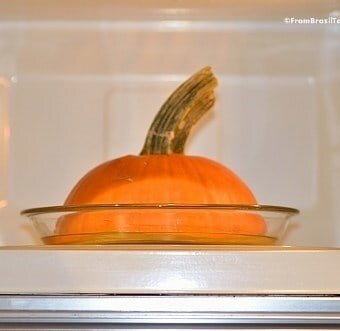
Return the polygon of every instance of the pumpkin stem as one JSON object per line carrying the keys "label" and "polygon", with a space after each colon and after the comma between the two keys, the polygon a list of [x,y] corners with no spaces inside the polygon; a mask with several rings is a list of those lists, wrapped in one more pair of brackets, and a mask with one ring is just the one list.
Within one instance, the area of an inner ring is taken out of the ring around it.
{"label": "pumpkin stem", "polygon": [[186,141],[193,125],[207,112],[211,109],[215,102],[215,98],[214,89],[217,85],[217,80],[212,72],[211,67],[205,67],[196,73],[183,83],[175,90],[161,107],[152,124],[147,134],[143,149],[142,148],[141,155],[152,154],[164,154],[183,153]]}

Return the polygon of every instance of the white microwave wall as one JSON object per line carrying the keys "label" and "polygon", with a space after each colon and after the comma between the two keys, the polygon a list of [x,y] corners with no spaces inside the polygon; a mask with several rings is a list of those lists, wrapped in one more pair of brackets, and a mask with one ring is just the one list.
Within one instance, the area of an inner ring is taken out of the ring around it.
{"label": "white microwave wall", "polygon": [[[56,1],[37,8],[25,1],[24,10],[18,11],[14,5],[22,2],[13,0],[13,4],[0,4],[0,57],[0,244],[33,244],[38,242],[29,223],[19,212],[26,208],[62,204],[69,190],[84,173],[101,162],[122,155],[139,153],[147,128],[159,107],[172,90],[190,74],[206,65],[211,65],[219,78],[218,101],[213,111],[195,129],[187,148],[187,153],[203,155],[219,161],[233,169],[252,187],[260,203],[290,206],[300,209],[301,213],[293,222],[285,240],[285,244],[335,246],[340,244],[340,24],[301,25],[283,23],[284,17],[305,14],[324,16],[339,15],[335,8],[314,2],[295,5],[291,1],[267,11],[265,2],[236,4],[229,1],[216,1],[214,6],[207,7],[206,3],[178,2],[179,8],[149,6],[133,1],[126,5],[105,1],[100,5],[88,4],[72,14]],[[71,8],[75,9],[78,1],[70,1]]]}

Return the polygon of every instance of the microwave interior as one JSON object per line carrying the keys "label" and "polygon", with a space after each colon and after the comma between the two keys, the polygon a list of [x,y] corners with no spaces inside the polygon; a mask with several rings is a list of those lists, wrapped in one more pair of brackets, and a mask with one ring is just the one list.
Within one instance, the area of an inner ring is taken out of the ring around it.
{"label": "microwave interior", "polygon": [[259,203],[294,207],[301,211],[292,221],[282,244],[290,245],[340,246],[340,24],[302,24],[285,22],[285,18],[302,17],[334,17],[340,19],[340,6],[331,1],[273,1],[270,5],[265,1],[161,1],[107,1],[95,2],[63,1],[13,1],[0,3],[0,245],[34,245],[40,242],[27,218],[19,214],[22,209],[44,206],[61,205],[76,182],[94,166],[120,156],[139,153],[149,125],[160,106],[170,93],[192,73],[209,64],[218,77],[217,102],[212,111],[197,126],[188,142],[186,154],[208,156],[233,169],[253,190]]}

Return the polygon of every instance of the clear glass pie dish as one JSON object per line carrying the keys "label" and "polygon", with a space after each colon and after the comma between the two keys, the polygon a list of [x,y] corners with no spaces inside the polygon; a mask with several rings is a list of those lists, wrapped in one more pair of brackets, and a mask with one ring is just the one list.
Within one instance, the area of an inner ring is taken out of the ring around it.
{"label": "clear glass pie dish", "polygon": [[263,205],[243,205],[201,204],[197,205],[177,204],[92,204],[79,206],[57,206],[27,209],[21,213],[28,216],[32,222],[35,229],[44,243],[49,245],[106,244],[207,244],[243,245],[271,245],[279,243],[287,228],[290,217],[298,213],[297,209],[286,207]]}

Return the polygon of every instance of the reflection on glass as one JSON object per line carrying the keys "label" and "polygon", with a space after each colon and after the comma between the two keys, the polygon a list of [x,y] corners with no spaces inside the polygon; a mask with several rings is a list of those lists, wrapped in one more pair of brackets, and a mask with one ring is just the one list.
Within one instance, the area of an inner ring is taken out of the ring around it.
{"label": "reflection on glass", "polygon": [[0,209],[6,207],[7,205],[7,200],[0,200]]}

